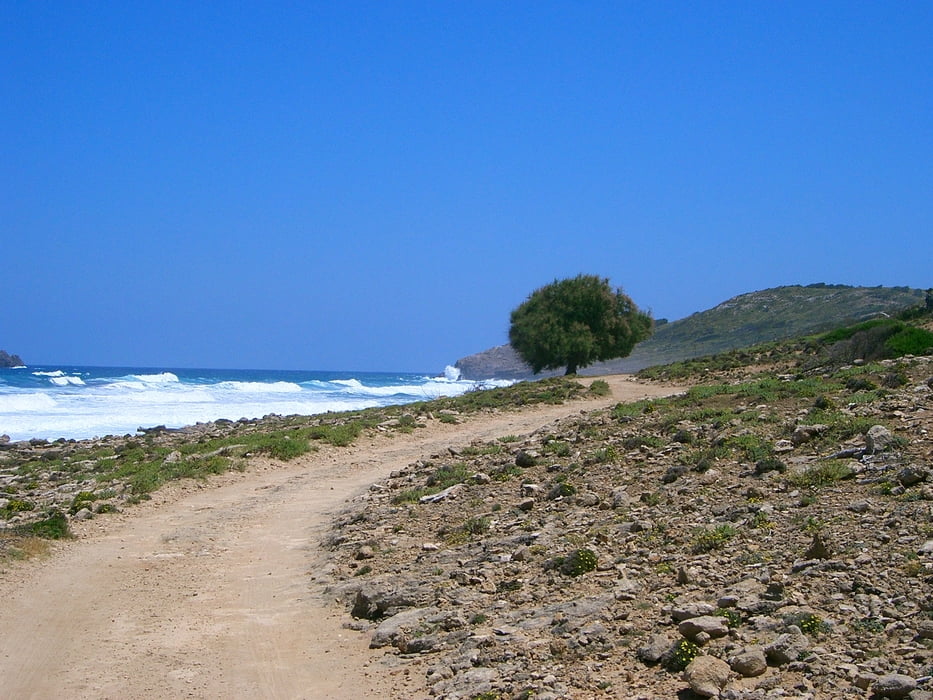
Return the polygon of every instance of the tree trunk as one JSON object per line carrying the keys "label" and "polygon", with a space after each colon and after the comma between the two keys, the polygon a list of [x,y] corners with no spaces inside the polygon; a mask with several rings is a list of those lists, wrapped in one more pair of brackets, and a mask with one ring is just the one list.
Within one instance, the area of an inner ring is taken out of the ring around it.
{"label": "tree trunk", "polygon": [[565,376],[575,375],[577,372],[577,366],[575,363],[567,364],[567,370],[566,368]]}

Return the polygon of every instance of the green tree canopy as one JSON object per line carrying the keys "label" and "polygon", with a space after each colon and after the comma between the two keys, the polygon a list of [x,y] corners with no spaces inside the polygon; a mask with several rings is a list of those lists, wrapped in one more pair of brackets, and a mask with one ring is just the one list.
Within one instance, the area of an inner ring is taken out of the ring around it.
{"label": "green tree canopy", "polygon": [[580,275],[571,279],[558,280],[535,291],[522,304],[512,311],[509,338],[511,345],[536,373],[544,369],[566,368],[566,373],[571,374],[595,362],[628,356],[636,344],[650,336],[653,326],[652,316],[639,310],[631,299],[620,290],[613,290],[608,280],[592,275]]}

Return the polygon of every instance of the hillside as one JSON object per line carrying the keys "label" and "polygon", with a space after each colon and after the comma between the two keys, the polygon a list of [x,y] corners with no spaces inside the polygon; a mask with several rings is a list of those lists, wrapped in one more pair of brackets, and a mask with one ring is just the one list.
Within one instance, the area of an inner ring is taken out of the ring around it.
{"label": "hillside", "polygon": [[[783,286],[736,296],[712,308],[673,322],[659,325],[651,338],[638,345],[629,357],[604,363],[597,363],[581,371],[585,375],[631,373],[650,366],[703,356],[765,342],[814,333],[850,323],[892,313],[923,301],[924,291],[903,287],[855,287],[840,285],[813,284],[808,286]],[[505,345],[460,359],[455,365],[466,379],[507,378],[525,378],[531,376],[531,371],[510,347]]]}
{"label": "hillside", "polygon": [[746,366],[719,370],[713,357],[687,381],[704,380],[680,395],[574,413],[534,432],[456,445],[410,464],[356,500],[336,525],[329,542],[335,553],[336,592],[372,645],[398,657],[439,698],[733,698],[928,698],[933,664],[933,530],[930,525],[933,442],[933,356],[838,364],[830,337],[788,343]]}

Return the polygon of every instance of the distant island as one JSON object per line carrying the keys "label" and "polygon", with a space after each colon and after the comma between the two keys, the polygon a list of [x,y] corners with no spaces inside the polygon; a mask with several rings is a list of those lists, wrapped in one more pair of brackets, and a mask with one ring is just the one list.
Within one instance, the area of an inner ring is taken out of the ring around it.
{"label": "distant island", "polygon": [[6,368],[22,366],[26,364],[24,362],[17,354],[9,355],[5,350],[0,350],[0,368],[6,367]]}

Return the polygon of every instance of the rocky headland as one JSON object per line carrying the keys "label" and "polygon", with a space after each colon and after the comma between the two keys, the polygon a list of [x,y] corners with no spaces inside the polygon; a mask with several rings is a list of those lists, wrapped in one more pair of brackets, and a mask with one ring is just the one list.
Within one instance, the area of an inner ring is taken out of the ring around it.
{"label": "rocky headland", "polygon": [[19,367],[25,365],[24,361],[17,354],[9,355],[5,350],[0,350],[0,368],[6,368]]}

